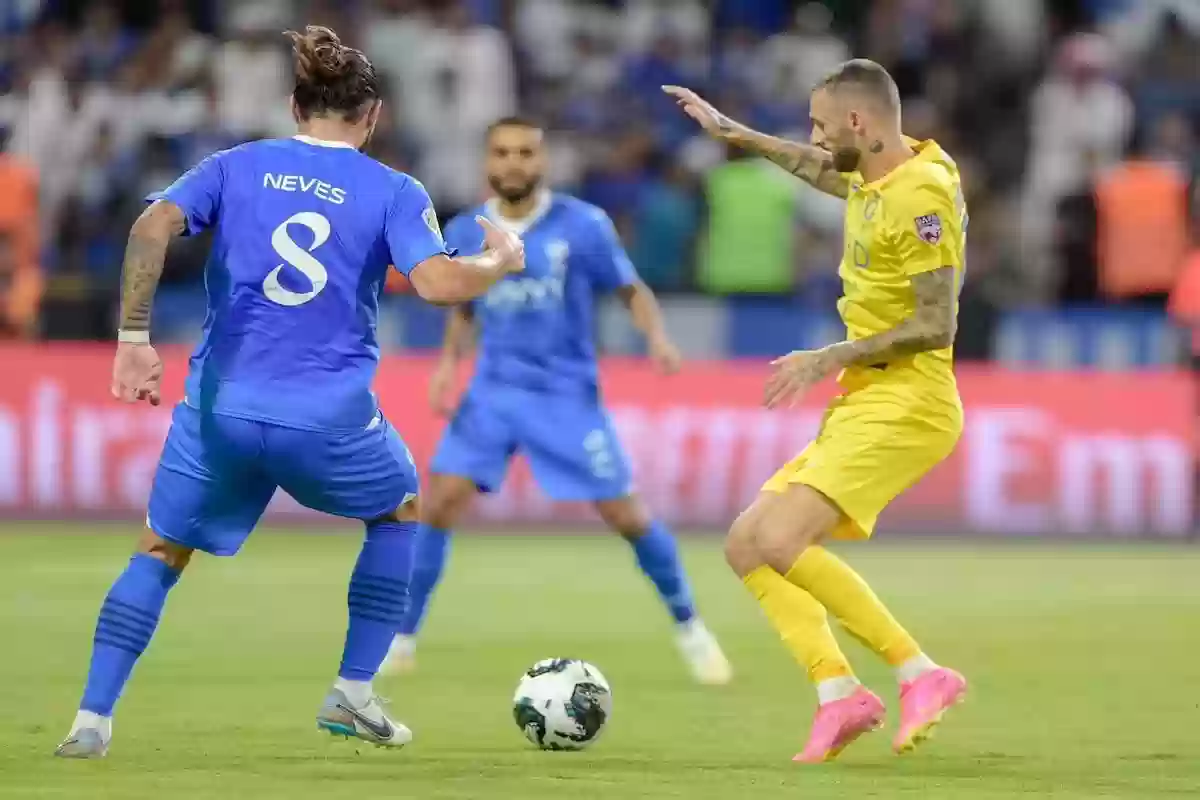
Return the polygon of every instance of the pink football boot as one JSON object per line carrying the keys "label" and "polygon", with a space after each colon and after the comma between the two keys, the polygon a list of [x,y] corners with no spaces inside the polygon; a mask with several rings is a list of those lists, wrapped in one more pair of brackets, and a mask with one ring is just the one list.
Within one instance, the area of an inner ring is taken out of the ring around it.
{"label": "pink football boot", "polygon": [[967,683],[962,675],[951,669],[940,667],[924,673],[911,682],[902,684],[900,693],[901,713],[901,723],[893,742],[893,750],[899,754],[908,753],[931,736],[933,730],[941,721],[947,710],[961,702],[965,695]]}
{"label": "pink football boot", "polygon": [[852,696],[819,706],[815,715],[809,739],[803,751],[794,757],[792,761],[812,764],[832,761],[848,746],[863,734],[879,729],[884,723],[885,707],[879,697],[864,687],[860,687]]}

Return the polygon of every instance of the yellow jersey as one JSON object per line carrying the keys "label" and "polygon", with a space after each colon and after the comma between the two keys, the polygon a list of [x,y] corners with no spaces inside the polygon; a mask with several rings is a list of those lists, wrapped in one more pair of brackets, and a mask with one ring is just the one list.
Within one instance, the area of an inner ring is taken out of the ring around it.
{"label": "yellow jersey", "polygon": [[[960,288],[964,276],[965,236],[968,220],[957,165],[934,140],[906,140],[917,154],[881,179],[865,184],[858,174],[852,175],[844,229],[844,252],[839,271],[844,291],[837,307],[850,341],[889,331],[915,311],[911,282],[912,276],[946,266],[954,267]],[[962,413],[953,371],[952,347],[901,358],[885,365],[849,367],[839,377],[839,382],[850,391],[873,385],[902,401],[905,406],[940,407]]]}

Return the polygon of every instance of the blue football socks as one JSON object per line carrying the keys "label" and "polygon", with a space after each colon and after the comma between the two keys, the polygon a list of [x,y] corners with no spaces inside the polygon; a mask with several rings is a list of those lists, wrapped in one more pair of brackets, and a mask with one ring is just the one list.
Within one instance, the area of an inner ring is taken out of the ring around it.
{"label": "blue football socks", "polygon": [[154,633],[169,591],[178,580],[180,574],[158,559],[140,553],[133,556],[125,570],[113,585],[103,603],[95,629],[93,650],[81,709],[106,717],[110,716],[136,662],[148,645]]}
{"label": "blue football socks", "polygon": [[654,585],[676,622],[684,624],[696,616],[691,590],[684,572],[676,541],[665,525],[654,520],[642,535],[628,539],[634,550],[639,567]]}
{"label": "blue football socks", "polygon": [[409,602],[409,586],[417,522],[374,521],[368,524],[363,547],[350,580],[348,594],[349,622],[339,676],[347,681],[371,681],[386,655],[393,638],[402,625]]}
{"label": "blue football socks", "polygon": [[418,530],[411,590],[411,601],[403,623],[398,632],[405,635],[415,635],[419,630],[425,616],[432,593],[440,580],[447,560],[450,537],[450,531],[421,524]]}

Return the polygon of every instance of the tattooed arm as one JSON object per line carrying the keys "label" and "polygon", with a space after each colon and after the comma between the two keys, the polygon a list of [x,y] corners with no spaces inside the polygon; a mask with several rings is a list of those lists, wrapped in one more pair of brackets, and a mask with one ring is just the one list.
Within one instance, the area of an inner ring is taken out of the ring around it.
{"label": "tattooed arm", "polygon": [[764,157],[823,192],[843,198],[848,196],[850,182],[848,176],[834,169],[832,155],[817,147],[760,133],[729,119],[727,128],[723,128],[723,140],[748,151]]}
{"label": "tattooed arm", "polygon": [[922,352],[950,347],[953,343],[956,332],[957,281],[955,267],[943,266],[934,270],[914,275],[911,280],[916,308],[912,314],[890,330],[858,340],[842,342],[829,347],[830,355],[837,367],[875,364]]}
{"label": "tattooed arm", "polygon": [[185,231],[185,216],[180,207],[169,201],[157,200],[145,210],[131,228],[122,271],[121,308],[117,351],[114,361],[111,388],[113,396],[129,404],[143,399],[156,406],[161,402],[160,388],[163,366],[149,339],[150,313],[154,294],[163,271],[167,247],[171,239]]}
{"label": "tattooed arm", "polygon": [[694,119],[713,137],[768,159],[823,192],[845,198],[849,192],[849,177],[834,170],[832,154],[814,146],[783,139],[758,132],[724,114],[693,92],[682,87],[668,86],[663,89],[676,99],[685,112]]}
{"label": "tattooed arm", "polygon": [[127,333],[144,333],[148,336],[152,301],[164,267],[167,248],[172,238],[183,233],[185,229],[185,219],[183,211],[171,201],[157,200],[144,211],[131,228],[122,269],[121,294],[120,331]]}
{"label": "tattooed arm", "polygon": [[881,364],[900,358],[952,346],[956,331],[957,291],[956,269],[952,266],[943,266],[911,276],[911,283],[914,294],[915,309],[911,315],[889,330],[857,340],[840,342],[818,350],[793,352],[772,362],[775,370],[766,386],[765,405],[774,407],[801,395],[833,372],[848,366]]}

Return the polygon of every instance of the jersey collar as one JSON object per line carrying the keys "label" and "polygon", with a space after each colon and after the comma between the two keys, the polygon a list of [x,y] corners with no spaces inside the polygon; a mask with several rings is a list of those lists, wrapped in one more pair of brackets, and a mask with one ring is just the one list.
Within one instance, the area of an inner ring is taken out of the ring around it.
{"label": "jersey collar", "polygon": [[910,165],[923,161],[927,161],[936,154],[938,148],[933,139],[917,140],[904,135],[903,140],[914,152],[913,156],[899,165],[889,173],[870,183],[863,182],[860,187],[865,190],[880,191],[897,175],[905,173]]}
{"label": "jersey collar", "polygon": [[318,139],[313,137],[302,134],[297,134],[292,137],[295,140],[314,146],[332,148],[356,149],[352,144],[341,141],[334,141]]}
{"label": "jersey collar", "polygon": [[509,219],[500,214],[498,201],[494,198],[488,199],[485,203],[485,214],[494,223],[501,228],[518,235],[523,235],[545,216],[550,210],[552,203],[552,196],[549,190],[543,189],[538,191],[535,206],[528,215],[520,219]]}

